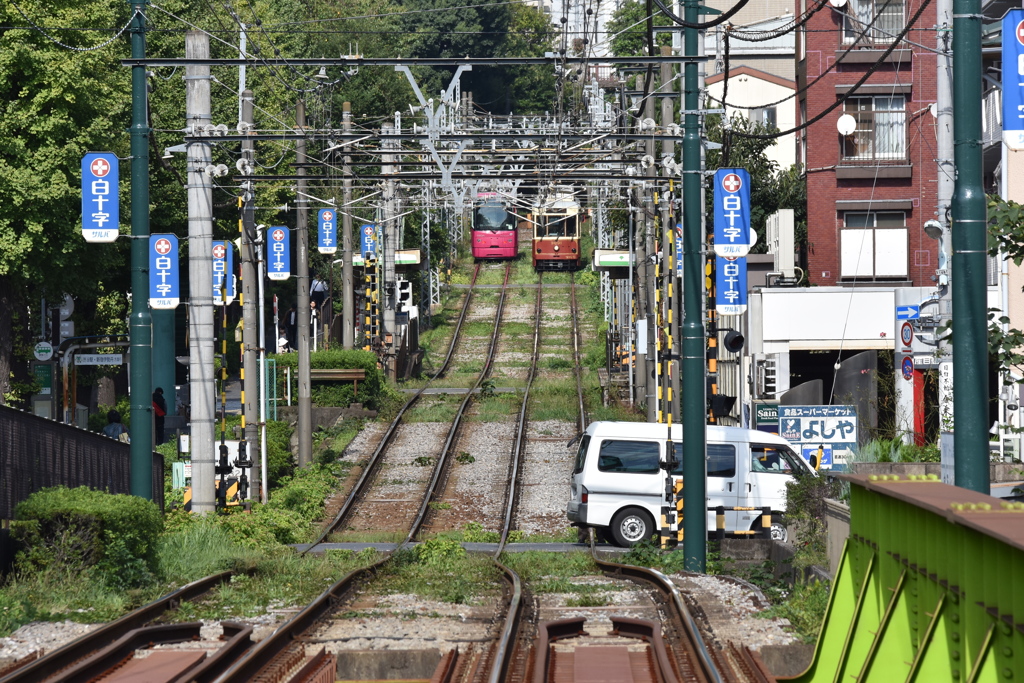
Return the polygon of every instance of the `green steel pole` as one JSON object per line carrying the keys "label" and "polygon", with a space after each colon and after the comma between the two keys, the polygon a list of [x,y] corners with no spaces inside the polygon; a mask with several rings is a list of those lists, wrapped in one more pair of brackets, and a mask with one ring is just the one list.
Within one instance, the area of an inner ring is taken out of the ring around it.
{"label": "green steel pole", "polygon": [[[683,291],[681,392],[682,396],[683,464],[683,545],[686,570],[704,573],[706,565],[706,481],[705,444],[706,434],[705,411],[705,331],[702,310],[703,281],[702,252],[703,248],[700,127],[698,114],[699,100],[698,67],[696,60],[687,60],[683,66],[684,83],[683,170]],[[691,28],[684,28],[684,56],[691,57],[698,55],[698,30]],[[690,23],[698,22],[698,0],[684,0],[684,19]]]}
{"label": "green steel pole", "polygon": [[[148,305],[149,167],[146,66],[132,66],[132,122],[130,132],[131,166],[131,276],[132,308],[129,322],[130,344],[130,365],[131,467],[130,490],[133,495],[152,500],[152,459],[153,437],[152,414],[152,340],[151,317]],[[133,59],[144,59],[146,55],[144,8],[147,0],[129,0],[134,12],[130,30]]]}
{"label": "green steel pole", "polygon": [[981,93],[981,0],[953,0],[953,106],[955,183],[952,204],[952,262],[954,397],[954,447],[955,485],[986,494],[990,493],[988,437],[988,367],[986,285],[987,219],[986,199],[983,187]]}

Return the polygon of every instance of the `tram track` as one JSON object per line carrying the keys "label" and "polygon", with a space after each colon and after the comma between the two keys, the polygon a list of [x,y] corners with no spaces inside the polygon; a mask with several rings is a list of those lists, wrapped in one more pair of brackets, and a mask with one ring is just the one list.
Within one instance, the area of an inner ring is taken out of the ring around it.
{"label": "tram track", "polygon": [[82,636],[71,642],[0,677],[0,683],[34,683],[79,680],[71,677],[88,660],[94,658],[106,648],[110,648],[136,631],[150,627],[168,612],[177,608],[181,603],[197,599],[218,586],[231,580],[234,572],[224,571],[194,581]]}

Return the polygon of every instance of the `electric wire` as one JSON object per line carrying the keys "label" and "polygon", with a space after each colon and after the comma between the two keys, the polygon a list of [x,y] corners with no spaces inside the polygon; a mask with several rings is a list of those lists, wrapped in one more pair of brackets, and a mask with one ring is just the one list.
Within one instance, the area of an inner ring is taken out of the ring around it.
{"label": "electric wire", "polygon": [[77,47],[69,45],[55,38],[49,34],[47,30],[37,24],[25,13],[15,0],[11,0],[12,4],[33,29],[42,35],[51,42],[65,49],[77,52],[89,52],[103,49],[118,39],[124,32],[130,28],[136,17],[142,13],[136,8],[125,25],[120,29],[108,40],[96,46],[85,48]]}
{"label": "electric wire", "polygon": [[911,26],[917,21],[930,4],[932,0],[924,0],[913,17],[897,38],[888,47],[876,61],[848,91],[837,97],[836,101],[807,121],[788,130],[774,133],[764,134],[749,133],[741,131],[733,133],[743,137],[755,139],[775,139],[805,129],[822,119],[844,103],[848,98],[856,94],[857,90],[873,75],[895,49]]}

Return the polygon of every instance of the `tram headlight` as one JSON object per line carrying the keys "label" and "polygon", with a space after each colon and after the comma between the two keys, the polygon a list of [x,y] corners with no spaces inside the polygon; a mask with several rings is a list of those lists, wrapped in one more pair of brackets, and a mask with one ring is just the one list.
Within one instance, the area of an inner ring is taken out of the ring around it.
{"label": "tram headlight", "polygon": [[560,248],[558,245],[555,245],[553,248],[554,251],[557,252],[561,249]]}

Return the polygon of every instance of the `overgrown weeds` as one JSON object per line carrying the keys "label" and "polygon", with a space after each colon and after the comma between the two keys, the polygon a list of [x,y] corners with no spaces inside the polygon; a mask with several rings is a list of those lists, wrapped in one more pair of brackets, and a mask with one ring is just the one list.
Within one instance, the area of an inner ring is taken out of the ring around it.
{"label": "overgrown weeds", "polygon": [[409,593],[423,597],[456,604],[484,604],[495,597],[500,580],[499,571],[489,557],[466,553],[457,540],[439,537],[425,541],[411,550],[403,550],[396,553],[381,575],[381,580],[374,586],[380,594]]}

